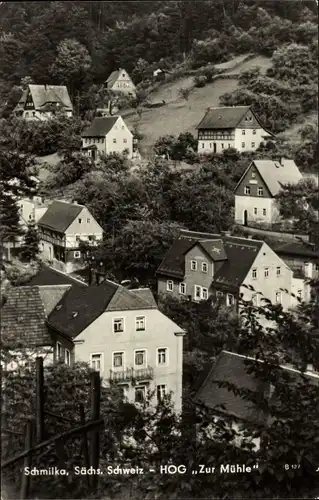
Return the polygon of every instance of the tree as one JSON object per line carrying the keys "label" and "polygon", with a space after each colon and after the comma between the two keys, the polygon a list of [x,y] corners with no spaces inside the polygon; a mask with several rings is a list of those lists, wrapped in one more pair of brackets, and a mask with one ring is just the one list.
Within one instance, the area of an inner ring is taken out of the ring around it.
{"label": "tree", "polygon": [[36,260],[36,258],[39,252],[39,239],[37,230],[35,224],[29,224],[26,232],[24,236],[24,244],[21,251],[21,260],[28,262]]}
{"label": "tree", "polygon": [[53,77],[58,79],[60,82],[69,85],[72,97],[79,84],[87,75],[91,67],[92,62],[91,57],[86,47],[74,39],[65,39],[59,44],[57,56],[54,63],[51,68],[51,72]]}
{"label": "tree", "polygon": [[286,184],[276,197],[279,205],[280,215],[286,220],[292,220],[296,229],[304,231],[309,231],[312,223],[317,219],[316,213],[319,209],[319,205],[318,201],[319,197],[319,192],[314,179],[306,178],[298,182],[298,184],[292,185]]}

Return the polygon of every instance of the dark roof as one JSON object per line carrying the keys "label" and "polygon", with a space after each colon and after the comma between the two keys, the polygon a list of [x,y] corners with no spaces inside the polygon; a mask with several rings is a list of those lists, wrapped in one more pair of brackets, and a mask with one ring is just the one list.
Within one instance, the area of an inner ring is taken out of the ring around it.
{"label": "dark roof", "polygon": [[107,117],[96,117],[88,128],[84,130],[83,134],[82,132],[82,137],[105,137],[112,128],[116,122],[118,118],[118,116],[111,116]]}
{"label": "dark roof", "polygon": [[[206,378],[196,395],[195,401],[199,404],[234,417],[248,422],[257,423],[265,422],[267,416],[255,407],[254,403],[245,399],[226,388],[219,387],[217,382],[227,382],[233,384],[237,387],[255,392],[259,391],[265,396],[269,393],[270,385],[259,379],[253,374],[247,373],[247,369],[251,364],[251,362],[256,360],[234,353],[226,351],[222,351],[217,358]],[[291,376],[291,380],[294,382],[301,380],[301,373],[296,370],[281,366],[284,371]],[[315,386],[319,386],[319,377],[315,376],[305,375]],[[275,404],[275,393],[272,394],[272,400]]]}
{"label": "dark roof", "polygon": [[216,128],[221,129],[236,128],[239,123],[250,109],[250,106],[236,106],[232,107],[218,107],[210,108],[206,113],[204,117],[197,127],[197,129],[214,129]]}
{"label": "dark roof", "polygon": [[120,69],[118,70],[116,70],[111,73],[106,81],[109,87],[112,87],[117,80],[121,71],[123,71]]}
{"label": "dark roof", "polygon": [[222,267],[218,270],[213,279],[214,284],[227,286],[227,288],[238,289],[244,281],[252,266],[260,249],[264,243],[263,241],[250,240],[246,240],[243,238],[229,237],[225,237],[224,244],[227,256],[227,260],[223,263]]}
{"label": "dark roof", "polygon": [[82,287],[87,287],[86,283],[80,281],[74,278],[43,263],[39,269],[38,273],[30,279],[30,281],[26,284],[27,286],[38,285],[42,286],[55,285],[70,285]]}
{"label": "dark roof", "polygon": [[118,285],[109,281],[106,281],[98,286],[76,287],[71,287],[56,306],[49,316],[48,320],[48,324],[58,331],[74,339],[78,335],[106,310],[107,307],[118,288]]}
{"label": "dark roof", "polygon": [[179,279],[183,279],[185,274],[185,253],[191,249],[197,243],[204,247],[214,261],[224,261],[212,280],[215,285],[224,286],[237,290],[241,285],[246,277],[258,253],[264,242],[257,240],[251,240],[246,238],[206,233],[198,233],[193,231],[181,230],[178,239],[174,241],[164,258],[157,271],[157,274]]}
{"label": "dark roof", "polygon": [[13,337],[15,342],[21,342],[25,347],[44,346],[48,346],[53,344],[46,325],[46,310],[38,286],[29,286],[19,287],[10,287],[7,295],[7,299],[4,305],[1,309],[1,337],[4,342],[9,341]]}
{"label": "dark roof", "polygon": [[175,240],[166,254],[157,271],[157,274],[183,279],[185,272],[185,258],[184,254],[191,248],[194,246],[194,241],[186,239],[179,239]]}
{"label": "dark roof", "polygon": [[289,255],[305,257],[313,258],[319,260],[319,250],[315,250],[315,246],[313,245],[307,244],[307,242],[290,242],[272,243],[270,240],[269,245],[279,255]]}
{"label": "dark roof", "polygon": [[85,207],[82,205],[60,201],[54,201],[48,208],[44,214],[38,222],[38,226],[44,226],[55,231],[61,232],[65,232],[66,230]]}
{"label": "dark roof", "polygon": [[73,108],[72,103],[70,99],[68,91],[66,86],[54,85],[42,85],[30,84],[27,90],[24,91],[18,105],[18,107],[24,106],[28,96],[29,91],[30,91],[33,101],[35,109],[45,110],[47,104],[52,103],[61,105],[65,108],[72,110]]}

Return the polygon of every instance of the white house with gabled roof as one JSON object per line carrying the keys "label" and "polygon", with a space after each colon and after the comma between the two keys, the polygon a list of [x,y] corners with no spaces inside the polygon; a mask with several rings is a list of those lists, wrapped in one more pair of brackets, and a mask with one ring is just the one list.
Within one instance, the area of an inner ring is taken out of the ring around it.
{"label": "white house with gabled roof", "polygon": [[21,115],[24,119],[41,121],[50,119],[53,116],[58,113],[62,113],[69,117],[73,116],[73,106],[66,86],[62,85],[42,85],[30,84],[27,89],[23,92],[21,98],[14,111],[16,114]]}
{"label": "white house with gabled roof", "polygon": [[106,154],[114,153],[123,154],[126,150],[128,158],[133,158],[133,135],[132,133],[121,116],[108,116],[106,117],[96,117],[88,128],[82,133],[82,152],[95,160],[98,159],[99,154]]}

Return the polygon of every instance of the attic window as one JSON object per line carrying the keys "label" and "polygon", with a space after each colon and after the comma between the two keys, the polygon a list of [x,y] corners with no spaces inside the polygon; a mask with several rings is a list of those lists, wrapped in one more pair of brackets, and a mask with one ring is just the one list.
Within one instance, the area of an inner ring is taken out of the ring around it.
{"label": "attic window", "polygon": [[78,312],[73,312],[72,314],[72,318],[76,318],[78,316]]}

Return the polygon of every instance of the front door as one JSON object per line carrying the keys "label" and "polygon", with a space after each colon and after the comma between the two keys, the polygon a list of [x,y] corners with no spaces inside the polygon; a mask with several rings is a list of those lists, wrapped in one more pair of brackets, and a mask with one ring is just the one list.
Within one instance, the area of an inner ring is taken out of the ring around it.
{"label": "front door", "polygon": [[244,226],[247,226],[248,224],[248,213],[246,209],[244,212]]}

